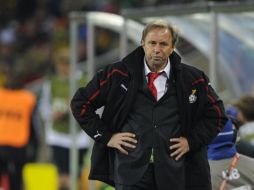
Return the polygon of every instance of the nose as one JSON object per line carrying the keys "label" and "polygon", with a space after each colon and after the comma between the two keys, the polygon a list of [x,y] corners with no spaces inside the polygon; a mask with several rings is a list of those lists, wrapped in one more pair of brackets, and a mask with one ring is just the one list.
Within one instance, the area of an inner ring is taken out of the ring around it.
{"label": "nose", "polygon": [[154,52],[160,52],[161,49],[159,44],[156,44],[153,49],[154,49]]}

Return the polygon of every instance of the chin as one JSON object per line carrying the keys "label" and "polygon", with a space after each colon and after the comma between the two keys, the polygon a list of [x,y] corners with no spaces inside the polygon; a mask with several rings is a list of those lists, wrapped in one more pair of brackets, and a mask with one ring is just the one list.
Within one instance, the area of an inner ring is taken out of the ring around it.
{"label": "chin", "polygon": [[155,66],[163,66],[161,65],[165,64],[160,61],[154,61],[153,64]]}

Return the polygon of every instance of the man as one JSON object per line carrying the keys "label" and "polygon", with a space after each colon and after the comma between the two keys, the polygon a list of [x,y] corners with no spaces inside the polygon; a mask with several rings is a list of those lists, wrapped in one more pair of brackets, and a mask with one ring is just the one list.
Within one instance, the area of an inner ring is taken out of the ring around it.
{"label": "man", "polygon": [[31,92],[25,89],[24,89],[21,78],[14,67],[9,65],[5,67],[8,68],[8,72],[6,72],[6,81],[3,87],[0,87],[0,157],[0,188],[1,186],[1,178],[3,184],[7,175],[8,181],[8,186],[10,190],[22,190],[22,174],[23,166],[28,162],[35,161],[36,157],[39,140],[36,131],[37,124],[36,115],[36,96]]}
{"label": "man", "polygon": [[[47,128],[46,133],[46,142],[49,146],[51,150],[53,163],[56,165],[59,173],[59,189],[64,190],[69,189],[70,185],[70,149],[72,144],[71,139],[69,127],[69,112],[68,105],[70,100],[69,93],[69,88],[70,88],[68,80],[69,80],[69,52],[68,48],[63,47],[56,50],[53,58],[55,69],[55,73],[50,77],[50,81],[45,81],[43,88],[43,93],[40,106],[42,116]],[[79,169],[77,174],[78,176],[78,182],[80,182],[80,175],[84,165],[84,158],[86,155],[89,145],[89,138],[80,128],[76,136],[76,141],[78,152],[78,165]],[[83,78],[78,80],[78,83],[81,85],[85,79]],[[79,183],[79,189],[81,189],[81,183]]]}
{"label": "man", "polygon": [[241,97],[233,104],[237,110],[237,118],[242,125],[241,125],[239,130],[241,138],[252,145],[252,149],[254,149],[254,95],[252,94],[246,94]]}
{"label": "man", "polygon": [[254,159],[250,157],[237,153],[236,147],[235,143],[237,138],[237,127],[233,124],[231,120],[228,121],[223,129],[216,137],[208,147],[208,156],[209,162],[211,169],[212,189],[217,190],[231,190],[235,189],[240,190],[249,190],[254,189],[254,181],[253,183],[254,175]]}
{"label": "man", "polygon": [[[122,60],[105,68],[97,73],[87,86],[79,89],[74,96],[71,103],[73,113],[83,130],[95,140],[91,162],[90,179],[96,179],[114,184],[117,190],[205,190],[211,190],[209,165],[207,159],[206,147],[224,125],[226,120],[222,103],[208,82],[207,78],[203,72],[181,63],[181,58],[174,50],[177,39],[177,34],[173,28],[164,21],[159,20],[151,23],[145,27],[141,41],[141,45]],[[104,105],[104,111],[101,118],[94,111]]]}
{"label": "man", "polygon": [[230,106],[226,109],[226,114],[235,121],[237,121],[237,125],[239,128],[239,130],[237,129],[239,132],[239,139],[236,144],[236,146],[237,152],[250,157],[254,158],[254,144],[251,144],[251,137],[253,137],[253,133],[250,131],[254,131],[254,121],[253,123],[254,117],[254,112],[253,108],[254,104],[254,99],[253,95],[244,95],[238,99]]}

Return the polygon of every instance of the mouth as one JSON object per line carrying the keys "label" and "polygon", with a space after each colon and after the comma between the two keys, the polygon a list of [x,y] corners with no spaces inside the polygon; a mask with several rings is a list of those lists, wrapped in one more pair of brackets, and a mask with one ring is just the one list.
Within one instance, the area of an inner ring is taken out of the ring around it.
{"label": "mouth", "polygon": [[163,59],[160,57],[153,57],[152,59],[155,61],[161,61]]}

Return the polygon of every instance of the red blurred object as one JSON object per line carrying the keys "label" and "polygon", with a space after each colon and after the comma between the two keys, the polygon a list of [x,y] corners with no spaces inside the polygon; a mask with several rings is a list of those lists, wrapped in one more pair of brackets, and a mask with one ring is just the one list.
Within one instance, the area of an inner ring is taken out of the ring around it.
{"label": "red blurred object", "polygon": [[3,174],[0,180],[0,188],[2,188],[4,190],[10,190],[9,187],[9,182],[8,175],[4,174],[4,176]]}

